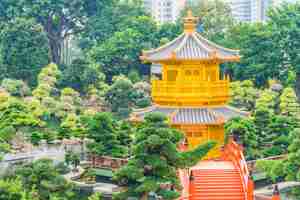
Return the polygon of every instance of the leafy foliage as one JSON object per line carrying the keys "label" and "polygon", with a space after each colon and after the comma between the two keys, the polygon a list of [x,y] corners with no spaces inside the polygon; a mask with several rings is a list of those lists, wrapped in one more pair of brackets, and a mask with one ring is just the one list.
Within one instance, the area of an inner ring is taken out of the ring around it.
{"label": "leafy foliage", "polygon": [[[213,142],[208,142],[207,144],[200,146],[191,152],[179,153],[176,146],[179,141],[183,139],[183,135],[175,129],[170,128],[167,122],[167,118],[163,115],[159,113],[152,113],[145,117],[145,122],[138,127],[132,150],[133,157],[129,160],[128,164],[115,173],[114,178],[120,186],[126,186],[125,190],[115,195],[115,199],[126,199],[129,197],[137,197],[138,199],[142,199],[146,196],[148,196],[150,192],[154,192],[164,199],[175,199],[179,196],[177,192],[170,188],[179,188],[179,184],[176,173],[176,169],[192,166],[204,156],[216,144]],[[168,189],[162,186],[167,184],[172,186]]]}
{"label": "leafy foliage", "polygon": [[[201,22],[200,20],[198,27],[198,32],[201,32],[207,38],[208,38],[213,41],[217,42],[221,44],[224,43],[224,38],[225,34],[229,28],[233,26],[234,22],[233,15],[232,17],[230,5],[228,3],[221,0],[213,0],[211,1],[195,1],[191,3],[190,4],[189,9],[191,8],[193,12],[194,15],[200,17]],[[186,15],[186,11],[184,11],[182,16],[185,17]]]}
{"label": "leafy foliage", "polygon": [[16,170],[16,175],[19,176],[26,191],[30,191],[35,188],[38,194],[38,195],[41,200],[46,200],[54,198],[65,199],[74,198],[74,191],[73,193],[74,186],[68,182],[59,174],[51,160],[41,159],[43,160],[38,160],[26,165],[21,167]]}
{"label": "leafy foliage", "polygon": [[109,104],[112,111],[113,112],[117,113],[121,117],[125,117],[129,116],[130,110],[133,103],[133,85],[131,81],[125,77],[124,76],[120,76],[115,78],[114,82],[110,87],[105,95],[106,100]]}
{"label": "leafy foliage", "polygon": [[300,140],[300,129],[298,128],[291,133],[291,134],[289,139],[293,141],[289,147],[289,153],[287,161],[286,160],[285,170],[287,174],[286,179],[290,181],[294,180],[295,181],[299,181],[300,179],[300,172],[299,168],[300,164],[299,159],[300,152],[299,154]]}
{"label": "leafy foliage", "polygon": [[39,200],[39,198],[35,196],[35,191],[26,192],[23,187],[22,183],[17,179],[14,179],[10,180],[0,180],[0,199],[3,200]]}
{"label": "leafy foliage", "polygon": [[252,159],[258,156],[259,156],[258,151],[258,135],[256,131],[257,131],[253,120],[251,119],[235,118],[231,120],[225,125],[225,130],[227,137],[228,135],[232,135],[239,140],[237,141],[239,142],[247,149],[246,154],[246,159]]}
{"label": "leafy foliage", "polygon": [[87,199],[89,200],[102,200],[102,196],[101,193],[96,193],[94,194]]}
{"label": "leafy foliage", "polygon": [[13,96],[18,96],[22,97],[26,96],[30,94],[30,90],[29,88],[24,81],[20,80],[7,79],[3,79],[2,84],[1,82],[1,87],[3,88]]}
{"label": "leafy foliage", "polygon": [[124,147],[120,145],[119,141],[117,139],[116,131],[115,122],[112,115],[109,113],[97,113],[97,114],[93,116],[89,116],[84,119],[84,122],[87,129],[88,137],[89,138],[93,139],[93,142],[88,145],[89,151],[92,153],[99,155],[105,155],[117,157],[122,157],[126,156],[126,151]]}
{"label": "leafy foliage", "polygon": [[23,80],[27,82],[31,86],[36,84],[36,78],[42,67],[48,63],[48,55],[49,49],[47,45],[48,40],[41,26],[35,23],[35,21],[30,19],[16,18],[5,23],[1,26],[0,35],[0,70],[1,74],[0,79],[8,78],[12,79]]}
{"label": "leafy foliage", "polygon": [[83,93],[83,92],[87,92],[88,88],[92,85],[98,87],[100,86],[101,82],[105,82],[105,77],[103,73],[101,73],[101,69],[99,69],[98,65],[93,64],[85,60],[79,59],[77,59],[73,61],[71,65],[67,66],[66,67],[62,72],[62,79],[60,82],[60,86],[63,87],[70,87],[74,89]]}
{"label": "leafy foliage", "polygon": [[295,92],[293,88],[288,88],[290,87],[283,89],[283,92],[280,97],[280,110],[283,115],[290,116],[297,118],[299,118],[300,110],[300,106],[298,102],[298,99]]}
{"label": "leafy foliage", "polygon": [[249,80],[247,80],[240,82],[241,81],[232,82],[230,85],[230,94],[231,98],[229,103],[233,106],[244,110],[251,111],[255,108],[255,106],[256,100],[259,95],[259,93],[258,89],[255,88],[253,82]]}

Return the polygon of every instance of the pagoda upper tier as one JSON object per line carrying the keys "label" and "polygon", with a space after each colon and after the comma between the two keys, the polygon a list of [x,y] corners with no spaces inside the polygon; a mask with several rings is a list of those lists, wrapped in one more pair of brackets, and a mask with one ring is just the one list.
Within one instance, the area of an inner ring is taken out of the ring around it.
{"label": "pagoda upper tier", "polygon": [[173,60],[182,61],[216,61],[219,63],[240,61],[239,51],[225,48],[214,43],[208,40],[199,34],[196,30],[197,18],[192,16],[192,14],[189,10],[188,15],[184,20],[184,32],[178,37],[172,41],[163,46],[156,49],[147,51],[143,51],[141,58],[142,60],[151,62],[156,63],[160,63],[166,61],[175,61]]}
{"label": "pagoda upper tier", "polygon": [[219,64],[226,62],[240,61],[239,51],[225,48],[218,45],[206,39],[196,31],[196,27],[198,19],[192,16],[192,12],[188,12],[188,16],[184,20],[184,32],[174,40],[163,46],[157,49],[143,52],[141,58],[142,60],[160,65],[161,73],[157,76],[153,76],[152,83],[152,99],[155,104],[163,106],[178,106],[182,107],[191,106],[205,106],[209,105],[218,106],[224,105],[228,102],[229,96],[229,78],[223,74],[220,70]]}

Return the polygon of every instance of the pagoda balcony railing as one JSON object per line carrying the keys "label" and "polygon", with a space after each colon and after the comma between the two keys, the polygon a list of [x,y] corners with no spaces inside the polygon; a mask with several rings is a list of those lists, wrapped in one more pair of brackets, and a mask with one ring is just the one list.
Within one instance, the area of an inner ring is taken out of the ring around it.
{"label": "pagoda balcony railing", "polygon": [[189,106],[208,105],[216,105],[228,102],[229,96],[229,80],[207,81],[200,82],[198,81],[178,81],[174,82],[159,80],[152,80],[152,98],[155,103],[163,105],[185,105]]}

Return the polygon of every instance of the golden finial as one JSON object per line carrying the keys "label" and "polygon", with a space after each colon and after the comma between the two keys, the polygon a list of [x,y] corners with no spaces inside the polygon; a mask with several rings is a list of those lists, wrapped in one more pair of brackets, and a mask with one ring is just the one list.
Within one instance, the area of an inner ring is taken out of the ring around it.
{"label": "golden finial", "polygon": [[198,18],[193,16],[192,11],[190,8],[187,12],[187,16],[184,19],[184,31],[187,33],[191,33],[195,32],[198,20]]}

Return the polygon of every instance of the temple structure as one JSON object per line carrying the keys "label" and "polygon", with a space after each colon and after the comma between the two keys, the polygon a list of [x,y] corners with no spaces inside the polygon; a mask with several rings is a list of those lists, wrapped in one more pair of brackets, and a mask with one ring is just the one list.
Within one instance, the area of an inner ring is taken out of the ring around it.
{"label": "temple structure", "polygon": [[138,121],[142,121],[145,115],[150,112],[161,112],[167,115],[172,126],[182,130],[185,134],[189,148],[193,148],[210,140],[214,140],[218,142],[218,146],[208,154],[208,158],[220,157],[221,153],[220,147],[224,145],[224,123],[233,117],[244,116],[248,114],[226,105],[229,98],[229,77],[221,73],[219,65],[225,62],[234,62],[240,60],[239,51],[225,48],[218,45],[206,39],[196,32],[197,18],[192,16],[192,14],[189,10],[188,15],[184,20],[184,33],[172,41],[163,46],[153,50],[143,52],[141,58],[144,62],[150,62],[157,66],[161,66],[161,74],[152,80],[152,94],[153,106],[133,113],[132,120]]}

